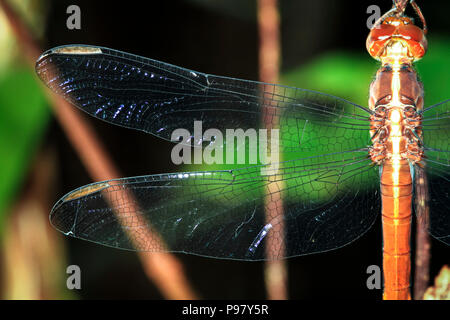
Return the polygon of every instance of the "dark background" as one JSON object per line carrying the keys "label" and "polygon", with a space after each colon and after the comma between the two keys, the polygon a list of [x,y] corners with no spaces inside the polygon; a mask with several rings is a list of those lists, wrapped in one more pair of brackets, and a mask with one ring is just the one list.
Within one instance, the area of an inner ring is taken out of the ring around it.
{"label": "dark background", "polygon": [[[105,46],[167,62],[202,72],[258,80],[258,38],[256,20],[256,2],[239,0],[195,1],[68,1],[49,1],[43,48],[47,49],[59,45],[79,43]],[[367,6],[378,3],[383,13],[391,7],[391,1],[306,0],[302,1],[280,1],[282,54],[282,71],[305,64],[322,52],[339,49],[365,53]],[[366,289],[366,267],[375,264],[381,266],[381,224],[379,219],[372,229],[360,239],[344,248],[331,252],[296,258],[288,260],[289,298],[331,298],[380,299],[382,291]],[[134,253],[111,249],[83,241],[66,238],[69,245],[69,263],[80,265],[82,272],[82,289],[78,293],[81,298],[162,298],[157,288],[147,280]],[[226,261],[178,254],[193,287],[201,297],[212,299],[256,299],[265,298],[263,263]],[[93,125],[124,176],[170,172],[179,170],[170,160],[171,144],[152,136],[115,126],[93,119],[84,117]],[[57,123],[53,122],[47,134],[47,144],[57,145],[60,168],[58,192],[55,196],[55,201],[67,192],[92,181]],[[430,34],[443,34],[449,31],[449,2],[430,0],[418,2],[428,20]],[[80,6],[82,18],[81,30],[67,30],[66,25],[66,8],[73,4]],[[432,246],[437,258],[433,260],[432,275],[447,261],[439,260],[448,249],[434,241]]]}

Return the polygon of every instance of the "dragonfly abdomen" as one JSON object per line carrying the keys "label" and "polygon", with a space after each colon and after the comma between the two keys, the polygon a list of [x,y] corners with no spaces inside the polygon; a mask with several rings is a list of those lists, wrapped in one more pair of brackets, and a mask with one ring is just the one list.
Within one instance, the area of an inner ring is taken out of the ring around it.
{"label": "dragonfly abdomen", "polygon": [[384,292],[384,298],[389,300],[410,299],[409,289],[410,277],[410,246],[411,212],[413,192],[412,179],[408,160],[400,160],[398,161],[389,159],[384,162],[381,175],[382,214],[383,232],[383,258],[384,280],[385,285]]}

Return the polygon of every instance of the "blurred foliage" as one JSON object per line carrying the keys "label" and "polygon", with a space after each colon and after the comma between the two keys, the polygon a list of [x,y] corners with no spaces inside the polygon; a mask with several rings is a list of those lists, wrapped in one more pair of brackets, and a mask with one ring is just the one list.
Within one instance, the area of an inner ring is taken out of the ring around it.
{"label": "blurred foliage", "polygon": [[49,110],[46,104],[42,91],[37,82],[34,74],[34,70],[24,67],[11,67],[0,73],[0,175],[1,179],[0,188],[0,230],[3,229],[3,221],[7,207],[12,203],[12,199],[21,186],[23,179],[26,175],[28,166],[40,142],[40,140],[49,118]]}
{"label": "blurred foliage", "polygon": [[424,295],[423,300],[450,300],[450,266],[444,265],[441,270],[437,277],[436,277],[434,282],[434,286],[428,288]]}
{"label": "blurred foliage", "polygon": [[45,13],[49,10],[50,1],[22,0],[9,0],[10,5],[12,6],[14,10],[28,26],[33,33],[34,37],[40,38],[43,36],[45,29],[41,27],[44,26],[46,17]]}
{"label": "blurred foliage", "polygon": [[307,64],[298,68],[283,73],[280,78],[282,84],[290,86],[308,89],[334,95],[348,100],[363,106],[367,106],[368,92],[369,85],[372,80],[371,75],[374,75],[378,67],[375,61],[370,59],[368,55],[359,54],[352,52],[345,52],[338,51],[326,53]]}
{"label": "blurred foliage", "polygon": [[[26,25],[33,31],[33,35],[37,37],[42,37],[45,30],[42,26],[46,24],[44,23],[46,15],[44,14],[48,9],[48,1],[18,0],[10,0],[8,2],[16,13],[21,17]],[[0,73],[7,72],[6,68],[10,68],[12,63],[19,57],[21,56],[21,49],[17,42],[10,26],[3,12],[0,9],[0,50],[1,54],[0,61]]]}
{"label": "blurred foliage", "polygon": [[417,63],[417,69],[420,77],[424,85],[425,91],[425,106],[429,106],[436,103],[449,99],[450,75],[450,37],[439,37],[435,36],[428,39],[428,53],[422,60]]}

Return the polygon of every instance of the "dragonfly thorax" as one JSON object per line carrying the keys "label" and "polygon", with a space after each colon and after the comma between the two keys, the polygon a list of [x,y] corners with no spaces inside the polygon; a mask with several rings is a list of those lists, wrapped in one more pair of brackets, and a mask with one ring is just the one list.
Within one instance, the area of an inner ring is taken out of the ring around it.
{"label": "dragonfly thorax", "polygon": [[390,105],[394,104],[399,107],[412,106],[418,111],[423,110],[423,105],[424,101],[423,96],[423,85],[419,80],[416,72],[411,64],[404,63],[397,67],[391,64],[384,65],[378,70],[375,78],[370,85],[369,100],[369,108],[373,111],[380,106],[385,105]]}
{"label": "dragonfly thorax", "polygon": [[376,109],[371,118],[371,135],[373,144],[370,150],[370,156],[373,162],[380,165],[386,160],[390,160],[394,159],[401,160],[408,160],[412,163],[416,163],[421,161],[423,154],[423,149],[421,139],[421,115],[416,112],[414,107],[405,105],[400,106],[384,105],[379,105]]}

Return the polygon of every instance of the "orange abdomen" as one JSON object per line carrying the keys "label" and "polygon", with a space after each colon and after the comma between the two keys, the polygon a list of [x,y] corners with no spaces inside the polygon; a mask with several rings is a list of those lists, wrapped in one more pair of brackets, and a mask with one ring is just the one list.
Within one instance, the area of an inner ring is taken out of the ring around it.
{"label": "orange abdomen", "polygon": [[399,160],[395,163],[392,159],[384,162],[381,177],[382,211],[383,237],[383,258],[384,280],[384,293],[383,298],[387,300],[401,300],[410,299],[409,287],[410,279],[410,248],[411,210],[413,190],[412,181],[409,164],[407,160]]}

